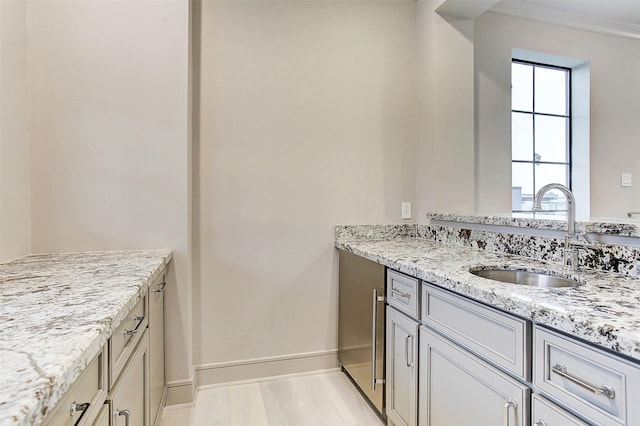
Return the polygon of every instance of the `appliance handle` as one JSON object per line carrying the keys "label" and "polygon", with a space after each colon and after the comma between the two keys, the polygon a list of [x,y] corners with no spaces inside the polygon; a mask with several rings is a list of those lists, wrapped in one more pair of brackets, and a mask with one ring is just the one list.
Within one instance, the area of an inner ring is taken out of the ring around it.
{"label": "appliance handle", "polygon": [[372,391],[376,391],[376,372],[377,344],[376,340],[377,336],[377,317],[378,305],[377,307],[378,299],[378,289],[373,289],[372,300],[372,313],[372,350],[371,357],[372,355],[371,387]]}

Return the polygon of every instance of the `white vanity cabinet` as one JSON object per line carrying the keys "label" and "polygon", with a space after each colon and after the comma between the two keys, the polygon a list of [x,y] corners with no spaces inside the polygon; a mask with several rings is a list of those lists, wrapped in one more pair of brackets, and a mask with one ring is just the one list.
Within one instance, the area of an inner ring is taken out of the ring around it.
{"label": "white vanity cabinet", "polygon": [[420,333],[419,422],[421,426],[471,425],[478,426],[521,426],[528,424],[529,414],[529,388],[500,371],[429,328],[421,326]]}
{"label": "white vanity cabinet", "polygon": [[388,425],[401,426],[417,426],[418,358],[419,303],[419,280],[391,270],[387,270],[387,287],[386,291],[388,304],[386,312],[386,392],[385,401]]}
{"label": "white vanity cabinet", "polygon": [[121,375],[110,392],[107,400],[111,414],[111,426],[146,426],[150,425],[149,411],[149,332],[145,330],[135,350],[125,366]]}
{"label": "white vanity cabinet", "polygon": [[587,344],[542,327],[536,326],[534,330],[534,342],[535,354],[533,366],[533,386],[543,394],[565,406],[590,423],[605,426],[613,425],[640,426],[640,365],[619,357]]}
{"label": "white vanity cabinet", "polygon": [[640,426],[640,363],[635,359],[628,358],[546,326],[493,307],[490,302],[482,303],[450,290],[387,268],[386,309],[386,384],[385,411],[389,425],[452,426],[464,425],[485,426],[505,425],[510,426]]}
{"label": "white vanity cabinet", "polygon": [[103,349],[89,364],[71,388],[48,416],[45,421],[45,425],[50,426],[60,426],[91,425],[98,416],[107,394],[107,352]]}
{"label": "white vanity cabinet", "polygon": [[166,394],[165,367],[164,328],[164,305],[165,289],[167,284],[166,279],[166,274],[163,274],[161,278],[157,279],[150,287],[148,296],[149,304],[149,341],[150,387],[149,391],[150,397],[150,418],[151,424],[155,424],[162,413],[162,408],[165,404]]}
{"label": "white vanity cabinet", "polygon": [[148,306],[146,293],[137,303],[113,333],[109,340],[109,380],[110,390],[114,387],[116,382],[122,373],[131,356],[148,325]]}
{"label": "white vanity cabinet", "polygon": [[421,317],[419,365],[419,425],[431,426],[472,424],[476,426],[515,425],[523,426],[529,423],[530,413],[530,388],[526,383],[530,375],[529,361],[530,345],[530,323],[468,299],[451,292],[422,282]]}
{"label": "white vanity cabinet", "polygon": [[107,402],[105,405],[104,403],[98,414],[95,421],[94,420],[93,426],[110,426],[110,412],[109,405]]}
{"label": "white vanity cabinet", "polygon": [[153,426],[161,416],[162,408],[164,404],[166,392],[164,362],[164,294],[166,286],[166,273],[162,273],[151,285],[147,293],[137,304],[110,340],[112,357],[112,362],[116,367],[112,373],[112,384],[107,399],[110,411],[110,426]]}
{"label": "white vanity cabinet", "polygon": [[531,420],[532,426],[587,426],[588,424],[582,421],[570,413],[539,395],[534,394],[532,397],[532,407]]}
{"label": "white vanity cabinet", "polygon": [[164,298],[166,269],[151,285],[146,293],[139,300],[112,334],[103,349],[84,370],[68,392],[44,420],[45,426],[153,426],[161,416],[166,396],[166,388],[164,362]]}
{"label": "white vanity cabinet", "polygon": [[417,407],[418,339],[419,322],[406,316],[395,309],[387,306],[386,355],[386,410],[389,425],[400,426],[417,426]]}

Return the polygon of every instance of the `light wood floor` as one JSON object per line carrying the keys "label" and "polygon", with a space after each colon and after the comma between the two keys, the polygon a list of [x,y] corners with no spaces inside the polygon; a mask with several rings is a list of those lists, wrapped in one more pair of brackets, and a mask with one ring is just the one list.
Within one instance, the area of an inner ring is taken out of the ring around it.
{"label": "light wood floor", "polygon": [[342,372],[336,371],[324,373],[271,380],[258,383],[240,384],[201,390],[197,392],[195,406],[167,407],[164,412],[160,426],[234,426],[238,425],[251,426],[383,426],[382,422]]}

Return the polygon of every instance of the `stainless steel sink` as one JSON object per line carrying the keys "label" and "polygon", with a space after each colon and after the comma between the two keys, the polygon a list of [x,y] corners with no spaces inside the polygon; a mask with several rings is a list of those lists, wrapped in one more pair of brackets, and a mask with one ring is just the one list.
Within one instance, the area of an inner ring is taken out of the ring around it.
{"label": "stainless steel sink", "polygon": [[520,270],[502,269],[484,269],[470,270],[471,273],[477,276],[497,281],[514,284],[548,288],[569,287],[577,287],[582,284],[572,279],[561,277],[542,272],[532,272]]}

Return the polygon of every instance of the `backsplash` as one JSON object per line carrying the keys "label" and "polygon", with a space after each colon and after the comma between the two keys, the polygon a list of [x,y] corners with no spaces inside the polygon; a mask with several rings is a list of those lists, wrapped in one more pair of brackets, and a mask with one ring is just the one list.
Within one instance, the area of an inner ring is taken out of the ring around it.
{"label": "backsplash", "polygon": [[[472,229],[427,225],[417,225],[417,237],[449,244],[466,246],[491,251],[502,252],[524,256],[539,260],[562,263],[563,239],[531,235],[525,235]],[[579,266],[636,276],[640,276],[640,248],[631,246],[595,243],[590,247],[578,250],[578,262]]]}
{"label": "backsplash", "polygon": [[335,228],[335,237],[336,241],[350,241],[367,239],[376,240],[385,240],[399,238],[409,238],[416,237],[417,233],[415,224],[393,224],[389,225],[337,225]]}
{"label": "backsplash", "polygon": [[[520,233],[512,233],[501,230],[500,231],[476,229],[465,220],[456,223],[451,226],[415,224],[377,225],[344,225],[336,226],[336,241],[360,240],[364,239],[383,240],[402,238],[421,238],[448,244],[470,247],[490,251],[508,253],[561,264],[564,239],[537,235],[524,235]],[[640,247],[626,245],[597,242],[591,246],[578,250],[579,266],[630,275],[640,277]],[[614,226],[609,226],[607,234],[618,234]],[[625,234],[634,236],[635,232],[625,228]],[[452,215],[448,215],[446,221],[456,222]],[[544,224],[534,229],[550,229]],[[506,224],[502,222],[502,229],[508,229]],[[594,227],[590,227],[588,232],[595,232]]]}

